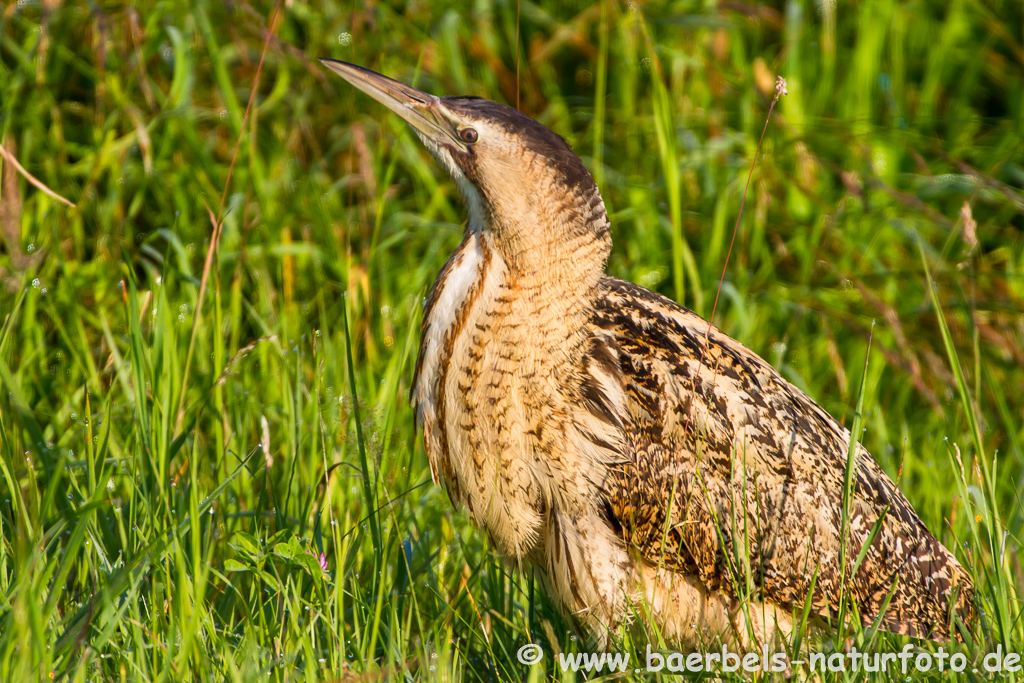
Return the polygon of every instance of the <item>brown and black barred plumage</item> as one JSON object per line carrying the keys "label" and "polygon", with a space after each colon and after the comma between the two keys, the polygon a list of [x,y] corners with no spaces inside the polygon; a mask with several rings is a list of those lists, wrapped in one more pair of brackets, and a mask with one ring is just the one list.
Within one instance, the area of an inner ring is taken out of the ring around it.
{"label": "brown and black barred plumage", "polygon": [[[535,566],[554,598],[599,640],[640,616],[651,619],[666,639],[684,647],[720,641],[751,648],[788,633],[808,600],[817,624],[836,617],[842,592],[861,621],[890,631],[938,640],[957,636],[956,624],[973,622],[972,578],[926,528],[906,499],[863,448],[857,452],[844,575],[842,501],[850,433],[757,355],[673,301],[603,273],[611,244],[608,218],[595,182],[562,138],[513,108],[477,98],[437,98],[357,66],[325,60],[326,66],[406,119],[458,184],[470,213],[464,239],[437,279],[427,300],[413,398],[434,477],[489,535],[497,549],[516,564]],[[879,519],[882,523],[855,575],[850,570]]]}

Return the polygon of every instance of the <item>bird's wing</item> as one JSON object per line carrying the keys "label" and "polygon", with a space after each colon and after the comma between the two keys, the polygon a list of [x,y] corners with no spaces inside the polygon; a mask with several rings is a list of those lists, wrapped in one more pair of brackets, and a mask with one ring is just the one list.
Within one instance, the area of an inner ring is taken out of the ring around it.
{"label": "bird's wing", "polygon": [[[724,589],[740,595],[751,589],[778,605],[801,608],[809,595],[813,615],[836,616],[843,582],[841,552],[843,490],[850,434],[811,399],[791,385],[758,356],[681,306],[632,283],[605,277],[592,321],[593,340],[584,365],[583,401],[599,420],[612,421],[622,436],[621,459],[611,464],[602,490],[627,542],[650,563],[697,575],[709,589]],[[922,637],[949,638],[952,600],[963,621],[972,621],[972,579],[924,525],[906,499],[863,447],[859,447],[853,478],[854,495],[849,518],[846,563],[847,603],[852,602],[867,625],[885,609],[881,624],[885,630]],[[881,525],[853,578],[851,568],[880,517]]]}

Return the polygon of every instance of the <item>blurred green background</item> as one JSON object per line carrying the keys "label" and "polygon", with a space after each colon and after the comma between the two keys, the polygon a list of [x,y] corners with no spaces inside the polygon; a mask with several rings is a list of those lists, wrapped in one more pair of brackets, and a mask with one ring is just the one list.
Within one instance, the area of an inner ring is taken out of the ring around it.
{"label": "blurred green background", "polygon": [[[1018,600],[1024,418],[1024,7],[1011,0],[861,0],[854,2],[532,2],[520,0],[417,2],[76,2],[17,0],[0,12],[0,145],[46,187],[76,204],[72,209],[37,189],[5,158],[0,190],[0,679],[97,681],[328,680],[573,680],[554,665],[554,653],[586,647],[530,577],[507,568],[431,480],[407,400],[425,291],[460,238],[464,214],[456,190],[400,120],[320,67],[317,56],[352,61],[439,95],[478,95],[513,104],[567,138],[595,176],[611,214],[615,244],[608,269],[710,316],[754,154],[779,75],[789,83],[767,126],[721,289],[715,324],[760,354],[849,427],[864,382],[864,442],[934,531],[976,575],[983,617],[971,652],[1024,645]],[[517,648],[532,639],[548,656],[531,669],[515,661]],[[865,643],[896,649],[902,639],[859,632]]]}

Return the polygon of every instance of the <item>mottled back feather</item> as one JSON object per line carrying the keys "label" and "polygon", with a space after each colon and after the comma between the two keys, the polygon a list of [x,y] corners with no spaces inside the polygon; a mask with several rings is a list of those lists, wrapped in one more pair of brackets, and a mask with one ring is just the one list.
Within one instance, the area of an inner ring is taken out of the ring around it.
{"label": "mottled back feather", "polygon": [[[809,595],[814,615],[827,618],[837,615],[843,581],[841,566],[842,496],[850,433],[803,393],[788,383],[765,361],[688,310],[635,284],[607,277],[602,282],[591,321],[593,341],[583,366],[616,378],[626,399],[611,397],[593,372],[583,378],[583,401],[595,417],[620,427],[625,445],[622,460],[610,469],[602,491],[623,537],[651,564],[698,575],[707,588],[743,595],[748,585],[763,598],[787,608],[801,607]],[[888,600],[880,625],[885,630],[918,637],[949,638],[954,611],[968,624],[973,618],[971,578],[928,530],[902,494],[863,447],[858,447],[846,564],[847,595],[865,625],[875,622]],[[879,518],[882,524],[855,575],[851,568]]]}

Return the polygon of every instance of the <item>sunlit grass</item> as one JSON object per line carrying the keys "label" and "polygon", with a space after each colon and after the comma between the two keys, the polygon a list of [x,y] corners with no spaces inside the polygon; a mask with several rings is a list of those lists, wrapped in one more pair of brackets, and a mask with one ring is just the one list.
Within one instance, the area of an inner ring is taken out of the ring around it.
{"label": "sunlit grass", "polygon": [[[609,270],[710,315],[746,178],[779,74],[790,84],[764,136],[714,322],[765,358],[848,426],[902,488],[923,519],[976,577],[982,617],[970,655],[1023,647],[1019,606],[1024,346],[1021,230],[1024,226],[1022,10],[1016,3],[875,2],[714,8],[695,3],[425,3],[406,6],[284,3],[248,119],[244,116],[274,5],[194,3],[11,5],[0,14],[0,144],[76,210],[43,195],[4,163],[0,199],[0,680],[334,680],[352,676],[438,680],[572,680],[553,665],[555,654],[587,648],[530,576],[512,572],[432,482],[407,400],[425,291],[459,240],[464,213],[457,192],[398,118],[328,75],[314,60],[324,55],[362,64],[437,94],[474,94],[515,103],[569,140],[599,181],[611,213],[615,244]],[[856,646],[895,652],[906,639],[855,629]],[[204,261],[218,215],[223,222],[202,308],[197,310]],[[515,654],[529,640],[544,646],[545,660],[527,671]],[[642,663],[647,641],[625,634],[618,646]],[[978,223],[974,240],[964,236],[963,204]],[[227,168],[242,137],[230,187]]]}

